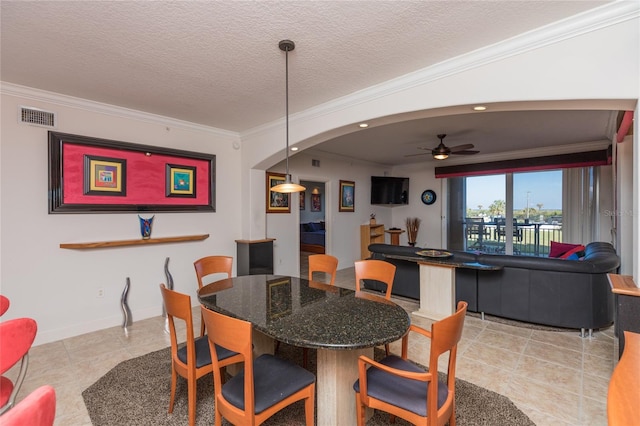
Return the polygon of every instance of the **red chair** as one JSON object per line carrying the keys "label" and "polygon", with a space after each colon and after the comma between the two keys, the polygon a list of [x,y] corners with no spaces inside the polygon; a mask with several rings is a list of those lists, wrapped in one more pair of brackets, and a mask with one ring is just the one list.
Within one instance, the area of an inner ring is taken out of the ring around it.
{"label": "red chair", "polygon": [[0,417],[0,424],[3,426],[51,426],[54,424],[56,405],[56,396],[54,388],[48,385],[45,385],[38,388],[27,396],[14,407]]}
{"label": "red chair", "polygon": [[[13,407],[16,398],[26,374],[28,363],[28,353],[35,339],[37,329],[37,325],[36,321],[30,318],[19,318],[0,323],[0,376],[0,409],[1,414]],[[21,361],[20,369],[15,382],[3,375],[17,363]]]}
{"label": "red chair", "polygon": [[10,305],[10,302],[8,298],[4,296],[0,295],[0,316],[4,314],[8,309]]}

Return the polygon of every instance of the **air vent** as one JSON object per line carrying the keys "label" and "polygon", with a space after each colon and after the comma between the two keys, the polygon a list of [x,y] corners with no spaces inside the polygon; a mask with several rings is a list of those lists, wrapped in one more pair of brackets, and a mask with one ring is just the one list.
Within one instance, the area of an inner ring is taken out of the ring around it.
{"label": "air vent", "polygon": [[320,167],[320,161],[316,159],[312,159],[312,166],[315,167]]}
{"label": "air vent", "polygon": [[56,128],[56,113],[43,110],[37,108],[20,106],[19,108],[20,122],[41,127]]}

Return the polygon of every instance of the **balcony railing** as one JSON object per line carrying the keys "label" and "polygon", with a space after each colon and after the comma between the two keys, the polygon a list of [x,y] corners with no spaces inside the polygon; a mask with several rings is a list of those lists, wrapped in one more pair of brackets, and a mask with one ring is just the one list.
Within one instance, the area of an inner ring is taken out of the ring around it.
{"label": "balcony railing", "polygon": [[[513,229],[511,238],[513,239],[513,254],[543,257],[547,257],[549,253],[551,241],[562,242],[562,224],[533,223],[527,224],[521,223],[513,224]],[[506,235],[506,227],[502,224],[490,222],[467,222],[465,231],[466,239],[466,251],[478,251],[486,253],[505,253]]]}

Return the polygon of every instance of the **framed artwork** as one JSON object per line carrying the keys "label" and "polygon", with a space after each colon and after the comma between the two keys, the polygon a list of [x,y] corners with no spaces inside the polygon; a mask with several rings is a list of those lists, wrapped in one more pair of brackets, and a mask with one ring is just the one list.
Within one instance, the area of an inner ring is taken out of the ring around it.
{"label": "framed artwork", "polygon": [[290,213],[290,194],[286,193],[279,193],[271,191],[270,188],[281,183],[285,182],[286,178],[285,174],[266,172],[266,213]]}
{"label": "framed artwork", "polygon": [[84,195],[97,195],[126,196],[126,159],[114,158],[88,155],[84,155],[84,186],[83,191]]}
{"label": "framed artwork", "polygon": [[340,180],[340,193],[339,208],[339,212],[354,212],[355,210],[354,196],[355,190],[355,182],[351,181],[346,181]]}
{"label": "framed artwork", "polygon": [[301,193],[300,191],[299,205],[299,209],[301,210],[305,210],[306,197],[306,193],[307,192],[303,191]]}
{"label": "framed artwork", "polygon": [[215,155],[131,143],[48,131],[49,178],[48,195],[48,214],[69,213],[164,212],[215,212]]}
{"label": "framed artwork", "polygon": [[312,194],[311,197],[311,211],[314,212],[318,212],[322,211],[321,196],[321,194]]}
{"label": "framed artwork", "polygon": [[270,319],[274,319],[292,312],[292,301],[291,282],[290,278],[279,278],[277,279],[267,281],[268,314]]}
{"label": "framed artwork", "polygon": [[166,197],[187,197],[192,198],[196,196],[196,175],[197,171],[196,167],[171,164],[166,164]]}

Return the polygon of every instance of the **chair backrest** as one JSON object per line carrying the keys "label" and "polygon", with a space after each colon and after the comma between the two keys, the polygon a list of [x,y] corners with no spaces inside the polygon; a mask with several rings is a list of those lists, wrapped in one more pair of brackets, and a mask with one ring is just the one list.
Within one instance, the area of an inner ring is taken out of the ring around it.
{"label": "chair backrest", "polygon": [[171,342],[171,350],[173,359],[177,359],[178,344],[185,340],[178,340],[175,319],[177,318],[185,322],[186,330],[187,356],[187,363],[190,365],[195,365],[195,351],[194,349],[195,343],[193,328],[193,322],[191,306],[191,300],[190,296],[167,288],[164,284],[160,284],[160,287],[168,319]]}
{"label": "chair backrest", "polygon": [[[438,371],[438,361],[440,356],[445,353],[449,353],[447,373],[447,384],[454,397],[455,383],[455,373],[457,354],[457,345],[461,338],[468,304],[464,301],[459,301],[455,313],[432,324],[431,329],[430,357],[429,362],[429,371]],[[436,402],[438,397],[435,397]]]}
{"label": "chair backrest", "polygon": [[13,407],[18,393],[26,375],[28,364],[28,353],[35,339],[37,331],[37,325],[36,321],[30,318],[18,318],[0,323],[0,375],[2,375],[20,361],[20,368],[17,376],[14,382],[5,376],[0,377],[3,389],[0,393],[0,414],[1,414]]}
{"label": "chair backrest", "polygon": [[221,375],[222,367],[217,350],[216,345],[238,353],[242,357],[244,368],[244,411],[246,419],[250,419],[255,411],[254,389],[252,353],[252,323],[227,316],[208,309],[202,306],[201,311],[207,330],[215,329],[216,333],[208,334],[210,348],[213,367],[215,404],[226,403],[222,391],[223,384]]}
{"label": "chair backrest", "polygon": [[17,318],[0,323],[0,374],[4,374],[27,354],[31,347],[36,336],[37,330],[37,325],[36,321],[30,318]]}
{"label": "chair backrest", "polygon": [[48,385],[44,385],[36,389],[28,395],[11,409],[5,413],[0,418],[0,423],[4,426],[50,426],[54,425],[56,405],[56,396],[54,388]]}
{"label": "chair backrest", "polygon": [[8,309],[10,305],[10,300],[6,297],[2,295],[0,295],[0,316],[4,314]]}
{"label": "chair backrest", "polygon": [[223,273],[227,274],[227,278],[230,278],[232,275],[233,257],[216,255],[212,256],[209,256],[199,259],[194,262],[194,266],[198,282],[199,289],[203,287],[203,278],[212,274]]}
{"label": "chair backrest", "polygon": [[308,255],[308,266],[309,270],[308,277],[308,281],[313,281],[313,272],[323,272],[328,274],[331,276],[330,285],[334,285],[335,281],[338,263],[338,258],[334,256],[325,254],[317,254],[313,255]]}
{"label": "chair backrest", "polygon": [[387,285],[385,296],[386,299],[390,299],[394,279],[396,270],[396,266],[388,262],[381,260],[368,259],[355,262],[356,290],[360,292],[360,283],[362,279],[367,279],[379,281]]}

